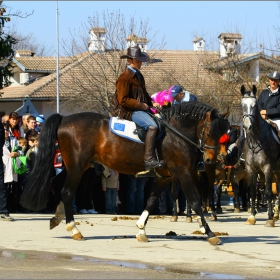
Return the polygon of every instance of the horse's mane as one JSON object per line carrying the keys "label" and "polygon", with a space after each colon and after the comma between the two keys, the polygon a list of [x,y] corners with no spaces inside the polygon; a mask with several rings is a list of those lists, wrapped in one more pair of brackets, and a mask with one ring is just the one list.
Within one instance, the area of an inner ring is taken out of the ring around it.
{"label": "horse's mane", "polygon": [[203,119],[208,111],[217,110],[215,109],[214,109],[210,106],[204,103],[199,102],[195,101],[191,101],[189,102],[184,102],[180,104],[177,104],[167,109],[163,109],[163,117],[165,121],[169,122],[170,119],[174,116],[177,118],[185,118],[188,116],[189,119],[198,120]]}
{"label": "horse's mane", "polygon": [[227,122],[221,116],[218,112],[218,110],[214,108],[207,104],[201,102],[195,101],[188,102],[184,102],[180,104],[175,105],[163,110],[163,116],[162,116],[165,121],[169,122],[172,117],[174,116],[176,120],[183,120],[181,125],[185,126],[187,121],[188,124],[192,122],[197,122],[205,118],[206,113],[209,111],[214,112],[212,115],[211,126],[209,133],[212,134],[219,134],[221,131],[221,134],[225,133],[227,129]]}

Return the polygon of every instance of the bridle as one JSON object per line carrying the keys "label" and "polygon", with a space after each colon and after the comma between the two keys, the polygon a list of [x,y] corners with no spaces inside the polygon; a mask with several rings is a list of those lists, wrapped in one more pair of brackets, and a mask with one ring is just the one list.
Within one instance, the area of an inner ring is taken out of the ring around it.
{"label": "bridle", "polygon": [[[199,140],[199,144],[197,144],[184,135],[175,128],[172,126],[167,122],[161,118],[158,118],[159,123],[160,122],[170,130],[183,139],[194,146],[198,149],[203,153],[205,152],[205,149],[210,149],[217,150],[217,148],[219,147],[215,146],[206,145],[203,137],[205,128],[211,124],[211,122],[209,122],[206,120],[201,124],[198,127],[198,128],[202,126],[202,130],[200,134]],[[161,113],[162,113],[160,109],[159,111]]]}

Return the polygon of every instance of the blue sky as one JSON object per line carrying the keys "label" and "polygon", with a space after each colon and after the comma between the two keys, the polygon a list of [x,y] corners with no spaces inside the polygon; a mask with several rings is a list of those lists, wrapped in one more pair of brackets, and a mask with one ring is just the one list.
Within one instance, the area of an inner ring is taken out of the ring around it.
{"label": "blue sky", "polygon": [[[218,50],[218,37],[220,33],[231,32],[239,32],[243,37],[242,43],[244,51],[248,52],[246,47],[253,46],[252,51],[260,51],[259,47],[260,43],[269,49],[275,49],[276,43],[276,37],[280,33],[275,30],[280,24],[279,18],[280,14],[279,2],[275,1],[58,1],[59,17],[59,40],[68,39],[70,31],[77,29],[87,22],[88,17],[92,17],[95,12],[102,14],[106,10],[114,12],[118,10],[129,19],[133,14],[137,20],[143,19],[149,21],[149,25],[152,29],[151,35],[157,32],[157,41],[161,41],[162,37],[165,36],[166,45],[165,48],[172,50],[193,50],[193,40],[197,36],[202,36],[208,45],[208,48]],[[34,11],[33,15],[24,19],[12,19],[16,24],[18,30],[23,34],[33,33],[38,42],[43,43],[54,50],[50,55],[55,55],[56,43],[56,1],[4,1],[4,3],[14,11],[18,10],[28,13]]]}

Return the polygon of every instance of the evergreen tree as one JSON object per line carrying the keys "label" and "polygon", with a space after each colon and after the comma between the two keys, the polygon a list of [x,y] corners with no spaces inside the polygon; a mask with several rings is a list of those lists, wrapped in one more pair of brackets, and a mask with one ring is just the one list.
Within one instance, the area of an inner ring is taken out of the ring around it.
{"label": "evergreen tree", "polygon": [[17,41],[15,38],[10,35],[6,34],[4,29],[5,23],[9,22],[11,20],[9,16],[5,16],[6,11],[2,4],[3,2],[4,1],[0,1],[0,90],[1,90],[6,86],[10,85],[9,77],[13,76],[13,75],[11,63],[13,59],[14,53],[13,46]]}

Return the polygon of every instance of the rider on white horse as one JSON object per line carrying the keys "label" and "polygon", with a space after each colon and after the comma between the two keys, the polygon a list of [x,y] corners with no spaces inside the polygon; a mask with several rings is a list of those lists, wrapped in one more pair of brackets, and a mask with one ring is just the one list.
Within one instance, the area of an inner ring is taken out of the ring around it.
{"label": "rider on white horse", "polygon": [[267,76],[269,79],[269,84],[268,88],[262,91],[258,99],[258,107],[261,115],[263,119],[267,120],[269,123],[273,123],[277,125],[277,127],[273,126],[276,127],[278,132],[280,131],[280,92],[279,88],[280,80],[280,73],[276,71],[273,72],[268,74]]}

